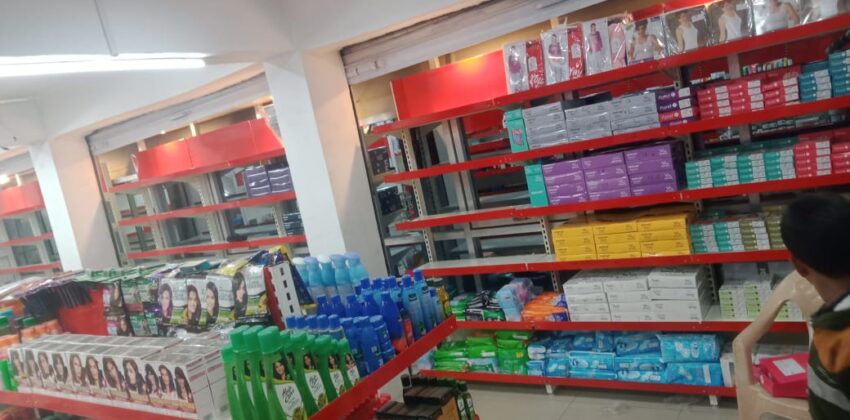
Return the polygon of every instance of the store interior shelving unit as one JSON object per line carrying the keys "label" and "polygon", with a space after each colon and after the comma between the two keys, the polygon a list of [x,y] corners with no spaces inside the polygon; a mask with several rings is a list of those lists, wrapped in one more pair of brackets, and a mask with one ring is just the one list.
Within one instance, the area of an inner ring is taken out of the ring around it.
{"label": "store interior shelving unit", "polygon": [[[231,113],[208,122],[202,122],[148,139],[100,157],[99,166],[103,192],[110,210],[111,222],[122,262],[183,258],[195,255],[222,256],[278,245],[288,245],[299,254],[306,254],[306,238],[301,227],[294,190],[251,197],[243,171],[244,167],[274,163],[285,164],[285,151],[279,136],[264,115],[266,108],[258,106]],[[295,215],[298,229],[286,229],[294,225],[286,218]]]}
{"label": "store interior shelving unit", "polygon": [[45,207],[38,182],[30,182],[0,190],[0,257],[5,263],[0,266],[0,277],[14,278],[27,275],[51,273],[61,268],[49,223],[44,212]]}
{"label": "store interior shelving unit", "polygon": [[[497,118],[501,111],[541,104],[548,100],[578,98],[592,93],[611,92],[614,97],[655,86],[673,85],[688,86],[689,80],[725,70],[732,79],[739,77],[742,66],[788,57],[799,63],[825,59],[825,49],[850,26],[850,15],[841,15],[829,19],[721,44],[518,93],[489,96],[484,92],[457,89],[455,98],[437,98],[428,91],[448,92],[450,86],[462,86],[464,80],[483,79],[499,79],[491,74],[504,71],[500,50],[432,71],[432,80],[429,75],[392,82],[398,121],[374,127],[374,133],[400,138],[407,168],[384,176],[384,181],[409,184],[414,192],[419,217],[397,223],[395,229],[418,234],[415,238],[426,249],[429,262],[421,267],[427,276],[453,278],[458,288],[471,290],[471,279],[479,291],[487,284],[487,275],[530,272],[550,273],[553,287],[559,291],[563,272],[590,269],[623,268],[705,264],[715,265],[711,271],[716,278],[718,264],[787,261],[788,252],[781,250],[705,254],[613,260],[559,261],[552,254],[551,227],[575,213],[634,208],[672,203],[692,203],[698,210],[707,205],[757,209],[762,203],[781,203],[792,193],[818,188],[838,188],[850,185],[850,175],[831,175],[691,190],[566,205],[535,207],[524,204],[495,205],[479,192],[482,178],[496,177],[508,186],[507,176],[522,175],[522,163],[536,159],[575,155],[591,150],[638,144],[670,137],[684,139],[690,157],[696,147],[706,147],[702,134],[732,127],[737,128],[741,144],[766,136],[751,133],[750,124],[850,108],[850,96],[837,97],[635,132],[511,153]],[[642,322],[638,323],[568,322],[535,324],[523,322],[458,322],[458,329],[613,330],[740,332],[749,322],[722,319],[715,306],[705,322]],[[725,396],[734,396],[734,389],[625,383],[621,382],[429,371],[425,374],[478,381],[594,387]],[[801,321],[776,322],[773,332],[806,333],[806,324]],[[659,12],[659,7],[633,13],[636,20]],[[808,127],[771,133],[776,136],[803,133]],[[457,206],[444,206],[447,195],[456,198]],[[446,152],[442,158],[433,152],[435,142]],[[506,190],[503,195],[518,193]]]}

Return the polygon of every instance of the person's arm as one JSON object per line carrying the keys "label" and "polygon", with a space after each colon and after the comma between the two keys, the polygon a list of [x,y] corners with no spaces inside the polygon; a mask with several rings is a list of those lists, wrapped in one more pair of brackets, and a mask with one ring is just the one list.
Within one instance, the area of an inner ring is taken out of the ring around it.
{"label": "person's arm", "polygon": [[722,16],[718,19],[718,25],[720,34],[719,38],[719,42],[725,42],[727,36],[726,32],[725,23],[725,18],[726,17]]}
{"label": "person's arm", "polygon": [[783,7],[785,8],[787,15],[788,13],[789,18],[793,23],[793,25],[798,25],[800,22],[800,17],[798,13],[791,5],[787,3],[783,3]]}
{"label": "person's arm", "polygon": [[684,47],[683,30],[681,26],[676,30],[676,34],[678,51],[681,52],[684,50]]}
{"label": "person's arm", "polygon": [[637,40],[637,36],[635,36],[629,46],[628,52],[628,56],[631,61],[635,58],[635,53]]}

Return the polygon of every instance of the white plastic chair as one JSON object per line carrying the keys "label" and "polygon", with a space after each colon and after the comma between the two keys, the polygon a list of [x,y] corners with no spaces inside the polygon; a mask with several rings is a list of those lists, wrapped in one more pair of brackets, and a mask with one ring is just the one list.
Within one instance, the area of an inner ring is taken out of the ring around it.
{"label": "white plastic chair", "polygon": [[806,321],[823,305],[823,301],[812,285],[804,278],[794,271],[779,283],[755,320],[733,340],[733,352],[735,364],[734,378],[738,402],[739,420],[758,420],[764,412],[792,419],[811,419],[808,408],[808,401],[803,399],[777,398],[770,395],[753,377],[752,351],[757,342],[768,332],[776,317],[787,301],[792,301],[799,307]]}

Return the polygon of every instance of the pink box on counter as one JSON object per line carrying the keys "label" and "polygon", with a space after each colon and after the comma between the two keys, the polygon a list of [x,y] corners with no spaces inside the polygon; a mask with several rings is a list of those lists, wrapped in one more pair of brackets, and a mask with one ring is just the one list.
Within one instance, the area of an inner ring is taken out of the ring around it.
{"label": "pink box on counter", "polygon": [[595,169],[608,167],[616,165],[625,164],[623,152],[617,152],[615,153],[609,153],[581,158],[581,164],[583,169]]}
{"label": "pink box on counter", "polygon": [[798,398],[808,398],[807,389],[808,353],[798,353],[785,356],[772,357],[761,359],[759,363],[759,381],[766,391],[775,397]]}
{"label": "pink box on counter", "polygon": [[585,193],[581,193],[579,194],[563,196],[549,196],[549,205],[561,205],[570,204],[581,203],[589,201],[588,195]]}
{"label": "pink box on counter", "polygon": [[586,180],[587,191],[592,193],[597,192],[628,188],[630,184],[628,176],[624,176],[620,177],[595,180]]}
{"label": "pink box on counter", "polygon": [[550,163],[542,165],[542,168],[544,176],[549,175],[555,175],[572,173],[583,169],[582,165],[579,159],[572,160],[568,160]]}
{"label": "pink box on counter", "polygon": [[665,171],[648,172],[640,174],[635,174],[630,176],[630,180],[632,188],[639,186],[664,183],[676,183],[678,179],[678,173],[674,170],[663,170]]}
{"label": "pink box on counter", "polygon": [[639,196],[672,192],[678,191],[678,184],[675,182],[667,182],[665,183],[649,184],[641,186],[632,186],[631,191],[633,196]]}
{"label": "pink box on counter", "polygon": [[568,196],[578,194],[587,193],[587,186],[583,183],[568,183],[566,184],[546,185],[547,194],[551,197],[554,196]]}
{"label": "pink box on counter", "polygon": [[631,191],[629,187],[621,189],[588,193],[588,196],[591,201],[605,200],[610,199],[623,198],[631,196]]}
{"label": "pink box on counter", "polygon": [[609,178],[613,178],[627,175],[626,167],[623,163],[619,165],[616,165],[598,169],[589,169],[584,171],[584,179],[588,181],[592,181]]}
{"label": "pink box on counter", "polygon": [[675,163],[673,159],[667,158],[663,158],[659,159],[654,159],[637,161],[629,164],[627,164],[627,169],[630,175],[669,170],[675,170]]}

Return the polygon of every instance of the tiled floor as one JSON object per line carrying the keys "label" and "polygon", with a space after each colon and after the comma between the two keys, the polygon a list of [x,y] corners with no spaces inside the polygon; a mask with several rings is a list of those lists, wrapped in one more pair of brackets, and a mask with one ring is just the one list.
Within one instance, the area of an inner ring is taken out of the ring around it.
{"label": "tiled floor", "polygon": [[547,395],[543,386],[518,386],[471,384],[471,389],[477,412],[482,420],[550,419],[575,420],[625,419],[634,420],[730,420],[737,419],[738,415],[734,399],[721,399],[720,407],[710,407],[708,397],[618,392],[620,391],[588,390],[569,388],[559,388],[554,395]]}

